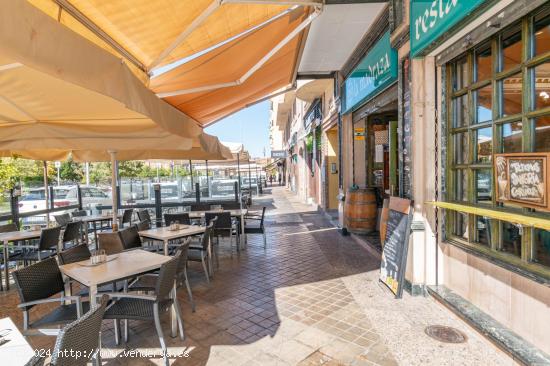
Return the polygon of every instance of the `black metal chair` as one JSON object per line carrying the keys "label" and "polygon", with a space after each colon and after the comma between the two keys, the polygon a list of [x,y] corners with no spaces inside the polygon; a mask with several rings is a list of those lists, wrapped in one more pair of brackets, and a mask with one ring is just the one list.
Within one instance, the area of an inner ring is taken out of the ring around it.
{"label": "black metal chair", "polygon": [[142,242],[138,232],[137,226],[134,225],[128,228],[123,229],[118,232],[125,250],[129,249],[140,248],[142,247]]}
{"label": "black metal chair", "polygon": [[152,222],[152,221],[148,210],[146,209],[140,209],[142,210],[138,210],[137,214],[140,221],[149,221],[151,224]]}
{"label": "black metal chair", "polygon": [[[185,284],[192,310],[194,313],[196,308],[187,274],[187,266],[189,245],[191,241],[189,237],[186,241],[177,248],[174,257],[178,259],[177,279],[176,284],[178,289],[183,284]],[[137,281],[130,285],[129,289],[132,291],[143,291],[147,292],[155,290],[156,279],[159,273],[150,273],[139,277]]]}
{"label": "black metal chair", "polygon": [[230,241],[230,248],[232,254],[233,238],[235,235],[235,243],[238,250],[238,238],[236,237],[238,234],[237,229],[233,222],[230,211],[225,211],[221,212],[205,212],[205,221],[207,226],[213,218],[217,217],[213,230],[213,236],[216,237],[216,241],[215,245],[219,247],[219,237],[229,237]]}
{"label": "black metal chair", "polygon": [[68,213],[63,213],[65,214],[55,215],[54,214],[54,218],[59,226],[63,227],[67,225],[67,224],[71,222],[71,215]]}
{"label": "black metal chair", "polygon": [[49,228],[42,229],[40,237],[38,241],[38,245],[23,251],[18,255],[13,257],[15,260],[27,262],[36,262],[54,255],[57,254],[59,243],[61,231],[61,227],[57,227]]}
{"label": "black metal chair", "polygon": [[72,217],[83,217],[88,215],[87,211],[85,210],[76,210],[78,211],[74,211],[71,213]]}
{"label": "black metal chair", "polygon": [[102,233],[98,233],[98,250],[104,250],[107,255],[117,254],[125,250],[124,245],[120,236],[118,232],[106,232]]}
{"label": "black metal chair", "polygon": [[[90,303],[82,302],[80,296],[67,296],[64,291],[64,282],[58,265],[56,259],[52,257],[41,261],[13,272],[13,276],[21,302],[18,306],[23,312],[23,326],[25,335],[35,335],[39,334],[52,335],[56,335],[60,329],[39,328],[46,325],[62,325],[75,320],[88,310]],[[39,319],[31,323],[29,312],[35,305],[55,302],[60,302],[60,306]],[[75,302],[68,305],[63,303],[67,301]],[[62,295],[58,297],[51,297],[58,294]]]}
{"label": "black metal chair", "polygon": [[132,218],[134,210],[132,209],[125,209],[123,213],[122,219],[121,222],[121,227],[123,227],[126,225],[124,224],[129,224],[131,227],[132,222]]}
{"label": "black metal chair", "polygon": [[63,232],[62,241],[63,249],[73,246],[80,244],[81,236],[82,223],[80,222],[69,222],[65,227]]}
{"label": "black metal chair", "polygon": [[164,216],[165,226],[169,226],[171,224],[176,221],[180,224],[186,225],[190,225],[191,224],[189,214],[187,213],[165,213]]}
{"label": "black metal chair", "polygon": [[[247,214],[245,217],[245,224],[244,231],[245,235],[250,234],[262,234],[263,238],[264,248],[266,247],[266,235],[264,223],[266,207],[263,207],[262,210],[261,215],[253,214]],[[256,221],[259,225],[252,226],[248,225],[248,221]],[[247,238],[245,236],[245,241]]]}
{"label": "black metal chair", "polygon": [[212,241],[213,229],[218,218],[213,218],[207,226],[203,235],[200,242],[200,246],[190,246],[188,253],[188,261],[201,262],[205,273],[206,278],[208,283],[210,282],[210,277],[212,273]]}
{"label": "black metal chair", "polygon": [[120,331],[119,320],[125,320],[125,328],[124,341],[128,340],[127,324],[127,320],[154,321],[163,353],[164,363],[168,365],[167,351],[160,320],[160,314],[169,310],[173,304],[175,307],[180,337],[183,341],[184,337],[183,322],[177,296],[172,296],[178,267],[178,258],[173,258],[161,266],[155,286],[155,290],[153,295],[149,295],[132,293],[121,293],[115,292],[106,294],[112,299],[116,301],[108,307],[104,315],[104,319],[114,319],[115,341],[119,345],[120,335]]}

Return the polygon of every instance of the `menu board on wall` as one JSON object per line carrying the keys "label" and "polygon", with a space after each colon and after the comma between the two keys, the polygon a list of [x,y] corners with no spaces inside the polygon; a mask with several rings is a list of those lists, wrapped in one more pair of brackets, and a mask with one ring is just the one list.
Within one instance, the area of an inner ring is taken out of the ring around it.
{"label": "menu board on wall", "polygon": [[548,198],[548,177],[547,162],[549,157],[549,153],[516,153],[512,154],[495,154],[494,163],[494,170],[496,186],[496,200],[500,202],[511,202],[519,204],[523,206],[546,210],[550,210],[550,204]]}
{"label": "menu board on wall", "polygon": [[410,200],[394,197],[390,197],[388,209],[387,222],[382,224],[386,225],[386,234],[382,254],[380,273],[380,281],[386,285],[395,294],[396,298],[401,298],[402,294],[407,259],[408,245],[412,215],[411,202]]}
{"label": "menu board on wall", "polygon": [[402,67],[402,118],[400,130],[402,134],[401,141],[401,158],[399,163],[400,165],[401,178],[400,180],[402,197],[411,198],[412,194],[412,188],[411,184],[412,180],[411,173],[412,168],[411,163],[411,124],[410,105],[411,101],[410,82],[410,60],[408,59],[403,60]]}

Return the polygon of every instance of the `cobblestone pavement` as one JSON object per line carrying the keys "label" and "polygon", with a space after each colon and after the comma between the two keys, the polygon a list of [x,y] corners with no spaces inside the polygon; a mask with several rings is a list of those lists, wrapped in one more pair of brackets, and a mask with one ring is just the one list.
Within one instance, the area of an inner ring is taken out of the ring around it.
{"label": "cobblestone pavement", "polygon": [[[170,354],[188,353],[188,357],[172,358],[171,363],[177,365],[408,365],[418,364],[447,365],[500,365],[513,364],[510,360],[433,300],[405,295],[403,299],[397,301],[379,286],[377,280],[379,260],[366,249],[349,238],[340,236],[324,217],[278,186],[255,203],[268,206],[267,226],[268,240],[264,250],[261,236],[250,236],[247,249],[238,254],[229,252],[229,243],[222,245],[220,264],[211,283],[206,283],[199,264],[190,264],[191,282],[198,309],[192,314],[183,289],[178,293],[184,312],[186,341],[169,338],[168,316],[163,318]],[[112,323],[105,321],[103,328],[103,362],[107,365],[146,365],[161,364],[161,357],[125,357],[123,351],[141,350],[152,353],[160,351],[154,327],[150,323],[130,322],[130,339],[126,345],[115,346]],[[439,343],[424,335],[424,327],[430,324],[442,324],[457,327],[467,334],[469,342],[457,345]],[[23,318],[16,308],[18,301],[16,293],[12,290],[0,295],[0,317],[9,316],[20,326]],[[53,337],[28,337],[34,348],[53,347]]]}

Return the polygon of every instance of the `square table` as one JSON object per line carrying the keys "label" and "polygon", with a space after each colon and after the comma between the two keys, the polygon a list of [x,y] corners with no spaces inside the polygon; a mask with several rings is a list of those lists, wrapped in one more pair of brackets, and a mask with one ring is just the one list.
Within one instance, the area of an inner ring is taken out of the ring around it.
{"label": "square table", "polygon": [[205,226],[185,225],[180,225],[180,230],[170,230],[170,227],[161,227],[140,231],[139,235],[144,238],[162,241],[164,245],[164,254],[168,256],[168,245],[169,241],[195,235],[203,234],[205,231]]}
{"label": "square table", "polygon": [[41,230],[28,230],[26,231],[14,231],[10,232],[0,233],[0,241],[3,242],[4,271],[5,275],[5,284],[6,290],[9,290],[9,242],[23,241],[27,240],[36,239],[40,238]]}
{"label": "square table", "polygon": [[248,214],[248,209],[244,208],[242,209],[218,210],[196,211],[192,211],[188,212],[191,219],[195,219],[204,217],[206,213],[215,213],[220,212],[220,213],[229,211],[231,216],[239,218],[241,225],[241,229],[240,242],[236,249],[240,249],[244,235],[244,216]]}
{"label": "square table", "polygon": [[5,333],[8,329],[10,330],[3,338],[9,341],[0,345],[0,359],[4,365],[17,366],[24,366],[35,354],[35,352],[10,318],[8,317],[0,319],[0,333]]}
{"label": "square table", "polygon": [[[98,286],[129,278],[154,270],[158,269],[165,263],[172,259],[171,257],[150,252],[140,249],[135,249],[108,256],[108,259],[115,257],[117,258],[95,266],[86,266],[89,262],[89,260],[62,265],[60,267],[61,272],[66,276],[81,283],[89,288],[90,306],[93,308],[97,307],[96,297]],[[176,312],[173,304],[171,311],[171,321],[172,337],[176,337],[177,325]],[[173,296],[176,296],[176,284],[174,280]]]}

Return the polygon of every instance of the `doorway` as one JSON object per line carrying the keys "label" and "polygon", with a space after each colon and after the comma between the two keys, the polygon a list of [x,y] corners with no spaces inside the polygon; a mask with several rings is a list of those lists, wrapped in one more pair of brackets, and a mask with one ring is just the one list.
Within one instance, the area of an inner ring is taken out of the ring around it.
{"label": "doorway", "polygon": [[397,112],[381,114],[368,116],[367,123],[366,164],[367,168],[367,186],[378,188],[380,193],[385,197],[399,195],[398,168],[397,117]]}

